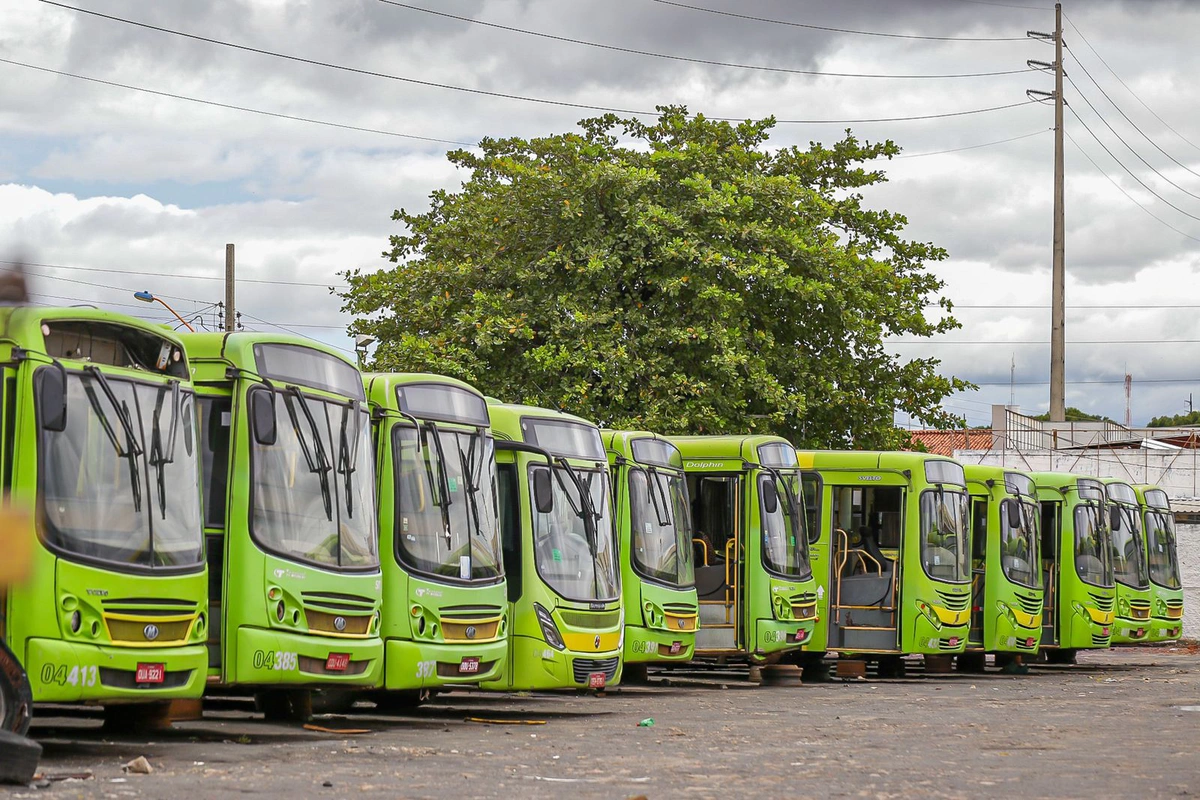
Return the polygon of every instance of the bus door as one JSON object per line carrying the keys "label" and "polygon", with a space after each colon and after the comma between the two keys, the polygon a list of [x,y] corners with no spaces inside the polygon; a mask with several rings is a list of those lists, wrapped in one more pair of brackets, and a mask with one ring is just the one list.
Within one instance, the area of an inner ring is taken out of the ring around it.
{"label": "bus door", "polygon": [[1041,645],[1046,646],[1056,645],[1060,642],[1059,619],[1059,589],[1061,561],[1060,557],[1061,543],[1061,527],[1063,504],[1058,501],[1041,501],[1039,505],[1041,513],[1041,543],[1042,574],[1044,594]]}
{"label": "bus door", "polygon": [[202,477],[202,508],[208,569],[208,667],[210,677],[222,675],[223,598],[226,551],[225,544],[225,532],[232,423],[232,402],[230,398],[200,395],[197,399]]}
{"label": "bus door", "polygon": [[830,577],[830,547],[822,525],[830,521],[823,507],[825,492],[824,482],[818,472],[807,471],[801,473],[801,478],[809,548],[810,565],[816,585],[817,603],[816,607],[817,623],[804,649],[824,651],[827,645],[825,629],[821,623],[828,618],[829,593],[827,589]]}
{"label": "bus door", "polygon": [[897,603],[899,556],[902,549],[903,514],[905,489],[899,486],[859,487],[834,487],[832,494],[834,524],[830,573],[829,649],[856,652],[894,652],[899,646]]}
{"label": "bus door", "polygon": [[974,496],[972,500],[971,513],[971,533],[971,613],[968,646],[984,647],[984,614],[986,591],[986,559],[988,532],[988,512],[989,502],[986,496]]}
{"label": "bus door", "polygon": [[742,505],[743,491],[741,475],[702,475],[689,474],[688,479],[692,508],[695,582],[700,608],[700,627],[697,633],[696,649],[702,651],[732,651],[744,649],[744,633],[741,613],[744,575],[744,554]]}

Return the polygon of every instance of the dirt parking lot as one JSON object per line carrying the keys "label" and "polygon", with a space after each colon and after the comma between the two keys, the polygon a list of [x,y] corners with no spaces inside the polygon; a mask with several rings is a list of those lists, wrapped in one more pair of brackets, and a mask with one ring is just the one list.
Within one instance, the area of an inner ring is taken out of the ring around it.
{"label": "dirt parking lot", "polygon": [[[32,731],[45,747],[42,788],[0,790],[0,797],[220,797],[259,794],[285,798],[373,795],[416,797],[708,797],[781,796],[950,797],[1113,797],[1176,796],[1200,793],[1200,655],[1181,647],[1120,650],[1083,654],[1077,667],[1036,667],[1029,675],[946,675],[797,685],[788,675],[773,685],[754,686],[736,672],[692,672],[682,677],[593,696],[453,694],[442,697],[404,717],[382,717],[362,703],[347,715],[321,717],[314,721],[334,734],[267,722],[234,703],[152,737],[112,736],[91,719],[40,717]],[[150,775],[122,773],[122,764],[144,755],[154,769]]]}

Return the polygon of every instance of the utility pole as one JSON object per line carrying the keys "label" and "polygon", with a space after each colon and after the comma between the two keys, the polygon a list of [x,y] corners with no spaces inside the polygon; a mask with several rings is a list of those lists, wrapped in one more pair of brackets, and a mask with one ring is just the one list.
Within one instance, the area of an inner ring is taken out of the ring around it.
{"label": "utility pole", "polygon": [[[1053,230],[1052,257],[1052,313],[1049,420],[1053,422],[1065,421],[1065,228],[1064,207],[1065,191],[1064,180],[1063,61],[1062,10],[1061,3],[1056,3],[1055,12],[1056,26],[1053,34],[1028,31],[1028,37],[1055,41],[1055,60],[1053,64],[1035,61],[1026,62],[1033,68],[1053,68],[1055,75],[1055,89],[1052,95],[1055,107],[1054,123],[1055,141]],[[1029,90],[1026,94],[1037,99],[1049,99],[1046,92]]]}
{"label": "utility pole", "polygon": [[235,245],[227,242],[225,257],[225,289],[224,326],[226,332],[234,332],[235,326]]}

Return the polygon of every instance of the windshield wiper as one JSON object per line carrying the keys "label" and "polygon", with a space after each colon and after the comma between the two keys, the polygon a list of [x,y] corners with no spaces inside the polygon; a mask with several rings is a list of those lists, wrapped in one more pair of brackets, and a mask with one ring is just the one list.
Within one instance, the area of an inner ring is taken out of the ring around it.
{"label": "windshield wiper", "polygon": [[[160,387],[156,401],[156,405],[153,415],[151,444],[149,462],[156,470],[160,512],[162,519],[166,520],[166,498],[165,465],[174,462],[174,453],[178,430],[178,422],[181,401],[178,380],[172,380]],[[168,386],[172,392],[171,415],[171,423],[165,454],[163,448],[160,420],[163,404]]]}
{"label": "windshield wiper", "polygon": [[[329,521],[333,521],[332,501],[328,473],[331,468],[320,435],[316,422],[299,388],[292,385],[285,390],[285,404],[309,471],[318,475],[326,514]],[[297,416],[295,407],[298,403],[308,423],[313,440],[313,446],[311,450],[305,438]]]}
{"label": "windshield wiper", "polygon": [[[102,371],[94,366],[87,366],[84,371],[94,377],[108,400],[116,412],[126,437],[126,445],[125,452],[121,452],[121,448],[117,446],[118,456],[127,458],[129,462],[131,488],[135,512],[141,512],[142,489],[140,482],[140,470],[136,461],[145,452],[140,439],[134,430],[128,408],[118,400]],[[113,443],[117,444],[116,437],[97,400],[92,404]],[[91,395],[94,399],[94,391]]]}
{"label": "windshield wiper", "polygon": [[438,506],[441,512],[443,527],[443,532],[448,550],[453,549],[453,536],[451,530],[450,514],[449,507],[452,501],[449,494],[449,485],[446,471],[444,451],[440,437],[440,432],[435,423],[427,421],[425,425],[425,431],[432,433],[433,442],[437,463],[437,474],[435,478],[430,465],[428,450],[426,453],[425,462],[427,474],[432,488],[436,480],[436,486],[434,503]]}
{"label": "windshield wiper", "polygon": [[[564,485],[564,494],[572,507],[573,512],[584,521],[586,540],[593,559],[598,555],[598,539],[597,524],[599,516],[596,512],[590,496],[590,484],[586,487],[574,469],[564,457],[559,457],[555,460],[564,468],[578,492],[580,503],[580,507],[576,507]],[[561,477],[558,478],[561,486]]]}
{"label": "windshield wiper", "polygon": [[357,453],[361,431],[358,426],[362,423],[356,423],[356,427],[353,437],[348,437],[347,428],[350,417],[357,413],[357,404],[353,400],[344,408],[339,435],[339,461],[338,472],[344,476],[344,486],[346,497],[347,518],[353,518],[353,501],[352,496],[353,475],[356,470]]}
{"label": "windshield wiper", "polygon": [[480,532],[481,528],[476,495],[479,487],[475,480],[475,476],[473,467],[476,441],[475,437],[483,434],[470,434],[471,442],[469,455],[464,454],[461,447],[456,445],[459,457],[460,465],[463,471],[468,506],[474,526],[476,532]]}

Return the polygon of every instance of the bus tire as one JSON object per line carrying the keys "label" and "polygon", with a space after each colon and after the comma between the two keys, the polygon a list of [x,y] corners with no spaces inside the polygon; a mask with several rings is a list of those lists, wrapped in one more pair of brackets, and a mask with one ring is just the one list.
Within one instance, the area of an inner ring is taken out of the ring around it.
{"label": "bus tire", "polygon": [[32,694],[24,668],[4,641],[0,640],[0,730],[23,736],[27,733],[31,722]]}
{"label": "bus tire", "polygon": [[8,730],[0,730],[0,784],[13,784],[28,785],[35,774],[42,747],[36,742]]}
{"label": "bus tire", "polygon": [[1072,665],[1076,663],[1077,650],[1073,649],[1054,649],[1046,651],[1046,660],[1048,664],[1068,665]]}
{"label": "bus tire", "polygon": [[308,722],[312,716],[312,693],[307,689],[261,690],[255,694],[256,709],[264,715],[265,720],[276,722]]}
{"label": "bus tire", "polygon": [[370,699],[374,702],[379,713],[387,715],[403,715],[411,712],[430,699],[432,693],[426,689],[419,690],[395,691],[388,691],[373,693]]}
{"label": "bus tire", "polygon": [[899,656],[881,656],[877,662],[877,674],[880,679],[889,679],[904,678],[906,673],[906,667],[903,659]]}
{"label": "bus tire", "polygon": [[311,710],[313,714],[344,714],[350,711],[355,703],[359,698],[360,691],[350,689],[318,689],[311,692]]}
{"label": "bus tire", "polygon": [[983,653],[962,653],[956,656],[956,670],[961,673],[984,673],[986,664],[986,655]]}
{"label": "bus tire", "polygon": [[171,701],[144,703],[121,703],[103,706],[103,729],[106,733],[131,734],[153,731],[172,730]]}

